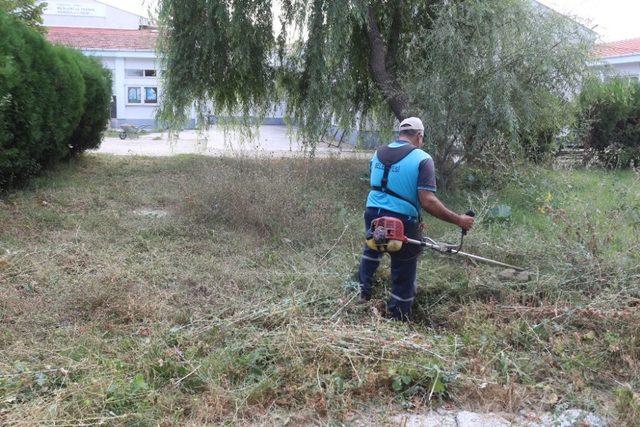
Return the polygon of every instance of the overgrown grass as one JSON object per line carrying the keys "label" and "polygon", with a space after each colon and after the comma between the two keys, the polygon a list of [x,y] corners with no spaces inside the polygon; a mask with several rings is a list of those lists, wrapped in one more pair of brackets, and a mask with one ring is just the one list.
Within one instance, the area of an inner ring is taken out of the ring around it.
{"label": "overgrown grass", "polygon": [[[37,180],[31,189],[3,196],[0,205],[0,333],[0,424],[94,424],[169,425],[217,423],[347,423],[367,412],[366,419],[381,423],[391,411],[449,404],[465,408],[516,411],[521,408],[552,410],[576,406],[598,411],[620,424],[637,424],[640,353],[640,180],[632,173],[534,171],[514,172],[509,185],[497,191],[460,192],[445,199],[459,211],[472,206],[479,214],[479,224],[467,239],[467,250],[530,267],[535,277],[528,283],[500,282],[493,268],[426,254],[420,265],[416,322],[407,325],[389,322],[354,304],[351,278],[358,264],[362,240],[362,204],[367,191],[367,162],[352,160],[265,160],[182,157],[155,159],[88,156]],[[427,226],[430,236],[454,241],[459,231],[429,218]],[[514,212],[509,222],[491,222],[486,211],[498,203],[510,204]],[[390,277],[381,270],[377,298],[385,299]],[[169,213],[165,218],[147,214],[159,210]]]}

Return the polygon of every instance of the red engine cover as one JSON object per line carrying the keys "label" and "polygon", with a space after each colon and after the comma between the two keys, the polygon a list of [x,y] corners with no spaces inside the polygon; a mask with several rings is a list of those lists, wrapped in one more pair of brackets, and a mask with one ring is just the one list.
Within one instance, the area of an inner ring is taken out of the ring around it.
{"label": "red engine cover", "polygon": [[[381,217],[372,221],[371,226],[371,230],[377,230],[384,229],[386,234],[385,238],[389,240],[395,240],[404,241],[405,238],[404,233],[404,227],[402,222],[400,219],[392,217]],[[379,238],[383,236],[375,236]]]}

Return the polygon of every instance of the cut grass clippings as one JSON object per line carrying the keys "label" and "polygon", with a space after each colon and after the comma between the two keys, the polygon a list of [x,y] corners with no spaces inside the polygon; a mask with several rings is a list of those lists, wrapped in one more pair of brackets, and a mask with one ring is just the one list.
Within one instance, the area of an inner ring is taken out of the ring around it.
{"label": "cut grass clippings", "polygon": [[[3,195],[0,201],[0,423],[4,425],[79,425],[96,424],[173,425],[217,423],[348,423],[361,413],[379,422],[394,411],[445,405],[480,410],[559,409],[576,406],[603,414],[619,425],[634,425],[638,418],[640,377],[640,180],[632,172],[517,170],[510,184],[501,189],[457,193],[443,198],[459,212],[471,207],[478,212],[478,225],[466,240],[466,250],[531,268],[533,279],[526,284],[498,280],[499,270],[427,253],[421,261],[415,323],[392,323],[357,305],[351,289],[363,242],[362,206],[368,189],[366,160],[212,158],[185,156],[157,159],[89,155],[38,179],[29,189]],[[430,237],[455,241],[457,229],[429,218],[426,225]],[[386,266],[378,276],[375,299],[387,299],[390,282]],[[511,206],[511,216],[505,221],[491,220],[486,213],[498,204]]]}

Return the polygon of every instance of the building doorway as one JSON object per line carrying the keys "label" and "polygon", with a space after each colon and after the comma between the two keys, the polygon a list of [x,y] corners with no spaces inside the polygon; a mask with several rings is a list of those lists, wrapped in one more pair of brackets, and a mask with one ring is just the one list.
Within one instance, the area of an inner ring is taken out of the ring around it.
{"label": "building doorway", "polygon": [[116,119],[117,117],[117,100],[115,95],[113,95],[111,100],[110,109],[110,118],[112,119]]}

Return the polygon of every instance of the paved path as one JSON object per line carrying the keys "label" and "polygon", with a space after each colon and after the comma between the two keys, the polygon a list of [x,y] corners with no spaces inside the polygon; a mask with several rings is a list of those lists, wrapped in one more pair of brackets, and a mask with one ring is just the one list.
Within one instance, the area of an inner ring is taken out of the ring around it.
{"label": "paved path", "polygon": [[[99,149],[93,152],[121,155],[168,156],[179,154],[197,154],[213,156],[232,155],[275,156],[297,156],[306,154],[304,148],[286,126],[261,126],[253,140],[234,132],[224,133],[221,128],[214,126],[201,137],[195,130],[182,131],[176,140],[170,142],[167,133],[154,133],[145,135],[132,139],[121,140],[117,137],[105,137]],[[341,149],[330,147],[324,143],[315,148],[318,156],[360,157],[369,158],[372,152],[357,151],[347,144]]]}

